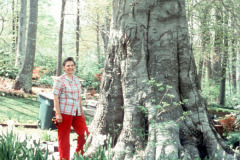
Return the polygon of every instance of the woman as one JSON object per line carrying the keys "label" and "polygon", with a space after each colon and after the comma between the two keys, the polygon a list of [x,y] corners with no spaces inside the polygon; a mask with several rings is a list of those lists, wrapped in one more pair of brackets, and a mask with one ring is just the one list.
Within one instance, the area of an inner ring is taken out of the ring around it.
{"label": "woman", "polygon": [[85,131],[89,134],[85,121],[85,116],[82,107],[81,99],[80,95],[82,91],[80,82],[77,77],[73,75],[75,68],[75,60],[71,57],[69,57],[64,60],[63,64],[63,68],[65,73],[56,79],[53,86],[54,102],[54,108],[55,108],[58,133],[58,140],[59,146],[60,160],[64,159],[69,160],[70,156],[70,143],[69,141],[70,137],[71,127],[72,125],[74,130],[78,135],[76,152],[77,154],[80,150],[82,155],[84,153],[83,148],[85,143],[84,134]]}

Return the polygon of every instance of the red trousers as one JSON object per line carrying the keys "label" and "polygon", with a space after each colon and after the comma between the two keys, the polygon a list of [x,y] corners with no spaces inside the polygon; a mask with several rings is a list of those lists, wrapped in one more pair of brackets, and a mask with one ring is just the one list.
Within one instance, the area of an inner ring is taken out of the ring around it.
{"label": "red trousers", "polygon": [[58,144],[59,144],[58,148],[60,155],[60,160],[65,159],[65,160],[69,160],[70,158],[70,137],[71,127],[72,125],[74,130],[78,135],[77,142],[77,146],[76,150],[77,154],[80,150],[82,155],[84,153],[83,148],[84,145],[86,141],[84,135],[85,131],[86,131],[88,136],[89,134],[88,129],[86,125],[85,120],[82,116],[74,116],[63,114],[62,115],[63,120],[62,123],[57,126],[58,132]]}

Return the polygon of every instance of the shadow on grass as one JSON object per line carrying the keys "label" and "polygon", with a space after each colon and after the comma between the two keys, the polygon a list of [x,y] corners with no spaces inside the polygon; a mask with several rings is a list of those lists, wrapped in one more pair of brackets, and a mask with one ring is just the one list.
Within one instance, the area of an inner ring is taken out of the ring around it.
{"label": "shadow on grass", "polygon": [[17,118],[21,117],[21,120],[25,121],[28,120],[36,121],[38,118],[40,103],[39,102],[23,98],[15,97],[9,97],[11,96],[5,97],[1,97],[0,95],[0,108],[2,112],[0,114],[3,119],[8,119]]}
{"label": "shadow on grass", "polygon": [[[3,98],[7,98],[15,101],[29,105],[29,104],[33,104],[34,107],[37,107],[35,106],[40,104],[40,102],[25,98],[16,97],[8,96],[9,97],[5,97]],[[1,95],[0,98],[1,100]]]}

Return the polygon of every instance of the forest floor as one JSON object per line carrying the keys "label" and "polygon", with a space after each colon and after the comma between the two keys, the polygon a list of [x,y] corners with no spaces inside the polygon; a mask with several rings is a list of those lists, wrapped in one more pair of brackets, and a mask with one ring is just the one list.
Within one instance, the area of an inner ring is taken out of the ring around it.
{"label": "forest floor", "polygon": [[37,86],[32,87],[32,92],[31,94],[27,94],[25,93],[21,90],[15,90],[12,88],[14,83],[14,80],[10,79],[2,78],[0,76],[0,92],[7,94],[16,95],[21,95],[25,97],[29,97],[30,96],[35,97],[38,95],[36,94],[43,93],[51,93],[52,89],[51,87],[35,87]]}

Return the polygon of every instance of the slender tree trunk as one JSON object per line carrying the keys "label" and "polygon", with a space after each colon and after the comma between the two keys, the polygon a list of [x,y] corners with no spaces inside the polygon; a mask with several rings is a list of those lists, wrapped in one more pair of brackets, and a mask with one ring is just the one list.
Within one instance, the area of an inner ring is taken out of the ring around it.
{"label": "slender tree trunk", "polygon": [[229,16],[227,11],[225,12],[224,23],[224,52],[222,66],[221,78],[220,89],[219,97],[220,105],[224,106],[225,105],[225,101],[226,85],[226,74],[228,58],[228,20]]}
{"label": "slender tree trunk", "polygon": [[38,0],[31,0],[30,3],[29,21],[28,25],[27,44],[26,53],[25,57],[24,62],[20,71],[15,81],[13,88],[17,90],[23,89],[23,91],[27,93],[31,93],[32,87],[32,71],[34,67],[34,63],[36,46],[37,28],[38,8]]}
{"label": "slender tree trunk", "polygon": [[211,57],[210,50],[208,50],[207,55],[207,60],[206,64],[207,68],[207,75],[208,81],[212,79],[212,70]]}
{"label": "slender tree trunk", "polygon": [[201,53],[200,58],[198,66],[198,77],[200,84],[201,87],[201,83],[203,75],[204,61],[204,54],[202,51],[202,55]]}
{"label": "slender tree trunk", "polygon": [[[185,16],[185,0],[179,0],[163,1],[147,0],[134,1],[130,0],[123,1],[113,0],[113,16],[110,36],[108,53],[101,88],[100,102],[90,128],[91,135],[88,138],[89,145],[85,156],[87,156],[94,152],[98,146],[96,142],[100,141],[99,135],[110,135],[113,143],[113,160],[129,160],[141,158],[145,160],[174,159],[180,159],[191,160],[199,158],[214,159],[216,153],[220,158],[233,159],[233,151],[229,149],[217,133],[211,122],[209,120],[205,104],[199,90],[200,88],[194,59],[189,41],[187,21]],[[193,112],[184,120],[180,120],[186,110]],[[169,97],[167,94],[174,95]]]}
{"label": "slender tree trunk", "polygon": [[61,16],[60,26],[59,35],[58,51],[58,59],[57,72],[57,76],[60,76],[62,73],[62,43],[63,39],[64,23],[64,16],[65,16],[64,14],[65,10],[66,0],[62,0]]}
{"label": "slender tree trunk", "polygon": [[25,46],[26,30],[26,18],[27,20],[26,12],[27,4],[27,0],[21,0],[20,15],[19,28],[18,37],[19,37],[17,48],[17,54],[15,63],[15,67],[17,68],[21,67],[21,66],[23,63],[25,51]]}
{"label": "slender tree trunk", "polygon": [[15,13],[16,15],[15,11],[16,13],[15,9],[16,11],[15,6],[15,0],[12,0],[12,53],[15,54],[16,48],[16,18]]}
{"label": "slender tree trunk", "polygon": [[236,74],[237,70],[237,56],[235,48],[236,44],[235,46],[235,40],[233,40],[231,41],[232,45],[232,69],[231,80],[233,88],[233,93],[236,94],[237,90],[237,78]]}
{"label": "slender tree trunk", "polygon": [[[240,47],[238,46],[240,46],[240,42],[239,39],[236,39],[236,43],[235,41],[236,45],[236,49],[237,55],[236,54],[237,58],[237,64],[239,64],[240,54],[239,55],[240,51]],[[236,80],[237,84],[239,84],[240,82],[240,74],[239,73],[235,76],[237,77]],[[237,86],[237,93],[239,93],[240,87],[240,85],[238,85]],[[240,31],[236,31],[237,33],[236,34],[239,38],[240,36]],[[240,66],[237,66],[237,70],[238,72],[240,68],[238,67]]]}
{"label": "slender tree trunk", "polygon": [[236,37],[238,36],[235,36],[236,32],[235,31],[235,24],[233,16],[232,17],[232,22],[231,20],[232,24],[231,25],[233,29],[232,30],[232,38],[231,42],[232,54],[232,70],[231,79],[233,87],[233,93],[236,94],[237,90],[237,74],[236,76],[237,72],[237,55],[236,51],[237,52],[235,48],[237,47],[235,46],[237,46],[235,42],[236,42]]}
{"label": "slender tree trunk", "polygon": [[108,44],[109,40],[110,23],[109,14],[110,16],[109,11],[109,7],[106,8],[107,16],[106,15],[104,19],[106,20],[105,21],[105,22],[103,26],[102,27],[101,31],[101,35],[104,45],[104,50],[105,56],[106,58]]}
{"label": "slender tree trunk", "polygon": [[80,37],[80,0],[77,0],[77,9],[76,24],[76,65],[77,63],[76,68],[76,73],[78,73],[79,58],[79,51]]}
{"label": "slender tree trunk", "polygon": [[214,49],[213,62],[213,78],[217,84],[220,84],[221,78],[221,66],[222,52],[223,40],[222,21],[222,14],[219,8],[216,8],[215,11],[216,18],[215,33]]}
{"label": "slender tree trunk", "polygon": [[102,65],[100,64],[102,63],[101,58],[102,58],[101,55],[100,40],[100,24],[99,15],[97,12],[97,21],[96,32],[96,36],[97,40],[96,38],[97,48],[97,54],[99,67],[100,69]]}
{"label": "slender tree trunk", "polygon": [[[209,48],[210,39],[208,22],[209,20],[208,16],[209,16],[210,7],[208,6],[202,10],[200,11],[204,14],[202,18],[201,19],[201,34],[202,50],[202,54],[201,56],[203,57],[201,61],[200,65],[204,65],[202,64],[205,58],[205,62],[207,71],[207,76],[208,80],[210,79],[212,74],[211,65],[211,61],[210,52],[208,48]],[[199,81],[201,82],[202,74],[203,73],[199,74],[198,73]],[[199,68],[199,72],[200,71],[203,69]]]}
{"label": "slender tree trunk", "polygon": [[[19,32],[18,34],[19,30],[19,25],[18,27],[19,21],[19,11],[20,13],[19,8],[19,1],[17,0],[16,3],[16,24],[15,22],[16,28],[16,37],[15,35],[16,41],[15,39],[16,43],[16,47],[18,43],[18,36]],[[16,48],[15,49],[16,51]]]}

